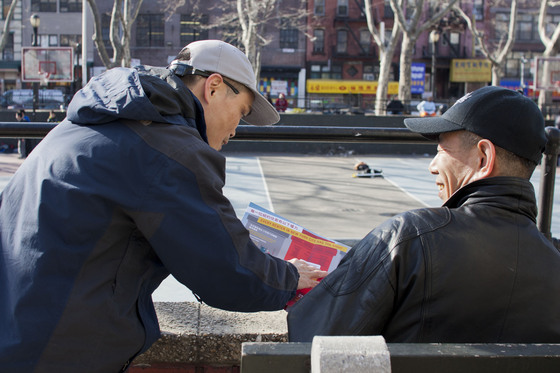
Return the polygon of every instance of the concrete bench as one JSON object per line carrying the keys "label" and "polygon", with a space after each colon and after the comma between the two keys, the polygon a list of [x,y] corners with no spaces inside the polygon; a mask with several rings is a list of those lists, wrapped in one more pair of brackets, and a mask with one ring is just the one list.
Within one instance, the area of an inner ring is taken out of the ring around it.
{"label": "concrete bench", "polygon": [[[525,372],[560,372],[560,344],[425,344],[391,343],[385,345],[385,352],[379,346],[379,340],[375,341],[364,354],[363,347],[347,348],[358,342],[352,340],[365,337],[316,337],[313,343],[259,343],[247,342],[242,344],[241,373],[276,372],[304,373],[349,372],[361,372],[365,371],[403,373],[444,372],[463,373],[506,372],[510,373]],[[334,338],[326,348],[312,348],[319,338],[324,339],[320,343],[325,344],[325,338]],[[384,352],[390,361],[388,371],[383,360]],[[364,362],[369,362],[371,369],[363,369]],[[342,359],[341,351],[352,351]],[[320,361],[323,369],[319,370],[317,366]],[[334,348],[338,343],[339,349]]]}

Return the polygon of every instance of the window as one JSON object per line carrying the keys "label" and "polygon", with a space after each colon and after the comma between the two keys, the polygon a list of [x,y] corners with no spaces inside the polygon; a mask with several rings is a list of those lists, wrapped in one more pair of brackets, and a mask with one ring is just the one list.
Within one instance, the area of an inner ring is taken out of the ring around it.
{"label": "window", "polygon": [[342,79],[342,65],[333,64],[330,75],[331,80],[332,79]]}
{"label": "window", "polygon": [[8,61],[13,61],[14,59],[14,36],[13,32],[10,32],[8,36],[6,44],[3,51],[2,52],[2,59]]}
{"label": "window", "polygon": [[337,0],[337,15],[340,16],[348,16],[348,0]]}
{"label": "window", "polygon": [[336,49],[337,53],[346,53],[347,51],[347,44],[348,34],[346,30],[338,30],[337,33],[337,44]]}
{"label": "window", "polygon": [[314,15],[320,16],[324,16],[325,12],[325,0],[315,0],[314,3]]}
{"label": "window", "polygon": [[370,81],[374,81],[375,80],[374,67],[375,66],[369,65],[364,65],[363,67],[362,80]]}
{"label": "window", "polygon": [[529,41],[534,39],[533,30],[533,19],[532,15],[528,14],[519,14],[517,21],[517,40]]}
{"label": "window", "polygon": [[57,0],[31,0],[31,12],[57,12]]}
{"label": "window", "polygon": [[[506,63],[504,71],[504,77],[511,78],[520,78],[522,69],[523,70],[524,80],[525,84],[531,77],[530,65],[528,62],[530,56],[525,55],[525,52],[516,51],[518,52],[512,52],[507,56]],[[523,62],[524,59],[525,65]]]}
{"label": "window", "polygon": [[484,19],[484,0],[474,0],[473,5],[473,14],[476,21],[480,21]]}
{"label": "window", "polygon": [[285,18],[281,20],[280,29],[280,48],[285,49],[298,49],[298,28],[293,27],[289,19]]}
{"label": "window", "polygon": [[59,38],[59,42],[60,46],[71,47],[76,48],[81,42],[81,35],[77,34],[61,34]]}
{"label": "window", "polygon": [[107,14],[102,14],[101,17],[101,23],[102,37],[103,43],[109,55],[112,56],[113,53],[112,46],[110,39],[110,32],[111,16]]}
{"label": "window", "polygon": [[452,46],[455,47],[459,46],[460,42],[460,34],[457,32],[450,32],[449,37],[449,41]]}
{"label": "window", "polygon": [[82,0],[60,0],[60,5],[59,3],[60,8],[59,12],[81,12],[82,10]]}
{"label": "window", "polygon": [[[38,37],[38,46],[43,47],[47,47],[49,43],[49,35],[39,34]],[[33,36],[30,37],[33,38]]]}
{"label": "window", "polygon": [[240,46],[241,44],[239,37],[241,35],[241,31],[238,27],[229,25],[222,27],[222,40],[235,46]]}
{"label": "window", "polygon": [[509,20],[509,14],[503,13],[496,13],[495,22],[495,38],[498,39],[506,39],[508,34]]}
{"label": "window", "polygon": [[559,23],[560,23],[560,15],[552,15],[548,14],[546,19],[545,28],[546,35],[551,36]]}
{"label": "window", "polygon": [[208,31],[201,27],[208,23],[208,15],[185,14],[181,14],[180,35],[180,40],[182,47],[194,41],[208,39]]}
{"label": "window", "polygon": [[320,54],[324,53],[324,37],[325,31],[322,29],[315,29],[313,32],[313,53]]}
{"label": "window", "polygon": [[371,47],[371,35],[368,29],[364,30],[360,30],[360,45],[362,49],[363,53],[368,54],[370,53]]}
{"label": "window", "polygon": [[392,39],[392,29],[385,29],[384,38],[384,46],[387,47],[388,47]]}
{"label": "window", "polygon": [[137,19],[136,34],[136,46],[141,47],[159,47],[164,46],[164,19],[162,14],[139,14]]}
{"label": "window", "polygon": [[390,5],[390,0],[384,0],[384,13],[383,17],[386,18],[394,18],[394,14],[392,9]]}
{"label": "window", "polygon": [[48,37],[48,46],[52,47],[53,46],[58,46],[58,35],[54,34],[49,34]]}
{"label": "window", "polygon": [[11,0],[2,0],[2,10],[1,19],[6,19],[7,14],[8,14],[11,2]]}

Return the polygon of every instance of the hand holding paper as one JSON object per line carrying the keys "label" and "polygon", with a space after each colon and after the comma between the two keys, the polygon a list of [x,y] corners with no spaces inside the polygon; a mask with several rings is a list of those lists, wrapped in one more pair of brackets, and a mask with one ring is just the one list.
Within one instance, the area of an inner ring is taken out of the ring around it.
{"label": "hand holding paper", "polygon": [[288,261],[296,266],[300,276],[297,289],[299,290],[302,289],[312,288],[316,286],[319,280],[326,276],[328,273],[325,271],[320,270],[317,266],[310,264],[303,260],[294,258]]}

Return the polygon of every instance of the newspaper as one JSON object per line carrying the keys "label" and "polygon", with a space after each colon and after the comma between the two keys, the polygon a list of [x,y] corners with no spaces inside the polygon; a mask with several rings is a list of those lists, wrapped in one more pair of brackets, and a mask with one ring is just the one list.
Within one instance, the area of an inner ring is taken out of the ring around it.
{"label": "newspaper", "polygon": [[295,223],[284,218],[255,204],[250,203],[242,219],[243,224],[248,230],[253,241],[262,251],[279,258],[286,260],[294,258],[301,259],[321,269],[330,273],[338,266],[341,260],[351,247],[316,234]]}

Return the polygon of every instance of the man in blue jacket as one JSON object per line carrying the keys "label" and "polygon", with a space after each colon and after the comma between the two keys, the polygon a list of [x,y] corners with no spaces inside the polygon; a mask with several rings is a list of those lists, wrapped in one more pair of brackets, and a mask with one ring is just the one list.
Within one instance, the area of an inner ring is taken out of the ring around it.
{"label": "man in blue jacket", "polygon": [[250,124],[263,125],[278,122],[278,115],[274,107],[258,93],[252,68],[246,56],[235,47],[220,41],[200,41],[189,44],[168,67],[115,68],[91,80],[74,98],[68,107],[67,118],[51,131],[18,170],[0,198],[0,371],[7,372],[115,372],[126,370],[128,362],[148,348],[161,335],[150,295],[170,273],[211,306],[234,311],[281,310],[299,288],[313,286],[324,273],[297,261],[292,264],[262,253],[253,243],[222,191],[225,179],[225,158],[218,152],[234,135],[240,119]]}

